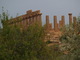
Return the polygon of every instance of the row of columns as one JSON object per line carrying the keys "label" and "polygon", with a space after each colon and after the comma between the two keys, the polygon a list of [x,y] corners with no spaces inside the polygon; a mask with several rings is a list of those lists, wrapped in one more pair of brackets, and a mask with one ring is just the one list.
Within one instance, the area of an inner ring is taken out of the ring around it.
{"label": "row of columns", "polygon": [[[57,31],[61,28],[65,26],[65,16],[61,16],[61,19],[58,24],[57,20],[57,16],[52,17],[54,18],[54,30]],[[77,20],[76,22],[76,17],[72,17],[72,14],[71,13],[67,14],[69,15],[69,26],[73,25],[72,24],[72,18],[73,20],[73,24],[74,28],[76,28]],[[47,14],[46,19],[46,28],[49,29],[49,23],[50,25],[49,20],[49,16]]]}
{"label": "row of columns", "polygon": [[[33,10],[28,10],[30,11],[27,11],[25,15],[19,16],[22,17],[20,21],[17,21],[20,19],[15,18],[15,21],[17,22],[11,21],[10,24],[13,25],[20,26],[20,28],[26,28],[31,25],[36,23],[40,25],[41,27],[42,25],[42,17],[41,19],[42,12],[41,14],[39,10],[34,12],[31,11]],[[12,22],[13,22],[13,23],[12,24]]]}

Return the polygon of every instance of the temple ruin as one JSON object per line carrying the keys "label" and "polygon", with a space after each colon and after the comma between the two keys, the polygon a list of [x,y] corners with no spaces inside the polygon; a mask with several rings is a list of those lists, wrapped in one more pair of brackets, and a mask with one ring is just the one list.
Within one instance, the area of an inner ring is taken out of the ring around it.
{"label": "temple ruin", "polygon": [[[14,25],[18,26],[23,29],[27,29],[28,27],[29,26],[35,23],[38,23],[40,27],[41,25],[42,27],[42,16],[41,18],[42,13],[40,13],[40,10],[35,11],[29,10],[26,12],[27,13],[21,16],[19,16],[15,18],[8,20],[7,23],[11,26],[16,26]],[[44,39],[45,42],[49,40],[55,43],[60,43],[59,37],[60,37],[62,33],[60,29],[64,27],[65,25],[65,16],[63,16],[65,15],[61,16],[61,19],[58,24],[57,20],[57,16],[53,16],[53,23],[52,23],[50,23],[49,20],[49,15],[46,15],[46,25],[45,23],[46,27],[45,31],[47,31],[47,33],[45,37],[45,41]],[[75,16],[73,17],[72,18],[72,13],[67,14],[69,15],[69,26],[73,25],[71,24],[73,23],[74,25],[75,30],[76,28],[76,26],[77,20]],[[54,28],[53,29],[52,25],[53,24]],[[73,21],[73,22],[72,22],[72,21]]]}

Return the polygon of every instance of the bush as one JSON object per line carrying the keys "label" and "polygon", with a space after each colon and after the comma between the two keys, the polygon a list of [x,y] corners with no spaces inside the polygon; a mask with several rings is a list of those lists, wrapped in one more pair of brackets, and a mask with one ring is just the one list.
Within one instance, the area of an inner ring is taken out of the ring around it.
{"label": "bush", "polygon": [[22,33],[19,28],[15,27],[10,28],[12,27],[2,28],[4,29],[0,30],[0,59],[3,60],[27,60],[25,59],[30,60],[49,60],[50,58],[49,50],[48,49],[46,45],[43,41],[44,37],[43,39],[44,33],[44,32],[43,28],[38,26],[39,25],[34,25],[30,26],[25,32],[25,29]]}
{"label": "bush", "polygon": [[[77,20],[77,25],[75,30],[73,26],[66,28],[68,27],[65,27],[65,31],[61,37],[60,39],[63,45],[61,49],[63,49],[64,51],[68,51],[71,52],[67,54],[69,55],[66,55],[67,58],[71,60],[80,60],[80,53],[79,55],[80,51],[80,48],[79,50],[80,46],[80,33],[79,35],[80,31],[80,28],[79,30],[80,24],[80,20]],[[67,59],[66,58],[66,60],[67,60]]]}

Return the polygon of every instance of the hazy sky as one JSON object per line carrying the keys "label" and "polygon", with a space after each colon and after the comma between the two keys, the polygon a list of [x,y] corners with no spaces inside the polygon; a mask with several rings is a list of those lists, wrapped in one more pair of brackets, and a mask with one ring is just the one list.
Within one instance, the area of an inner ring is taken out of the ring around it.
{"label": "hazy sky", "polygon": [[66,19],[66,23],[68,23],[68,14],[69,12],[74,14],[72,15],[74,16],[78,16],[80,12],[80,0],[0,0],[0,15],[2,12],[2,7],[3,5],[5,12],[7,9],[10,15],[11,16],[16,17],[17,13],[19,13],[19,15],[25,14],[27,10],[28,10],[32,9],[33,11],[37,10],[41,10],[42,14],[43,12],[42,18],[44,24],[45,22],[45,16],[48,15],[50,16],[50,21],[53,22],[53,16],[56,15],[58,16],[58,20],[60,20],[61,15],[65,15]]}

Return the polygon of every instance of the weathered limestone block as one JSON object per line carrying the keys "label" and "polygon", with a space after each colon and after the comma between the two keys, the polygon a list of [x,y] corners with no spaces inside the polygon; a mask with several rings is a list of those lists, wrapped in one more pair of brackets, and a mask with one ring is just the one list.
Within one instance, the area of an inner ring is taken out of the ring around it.
{"label": "weathered limestone block", "polygon": [[29,10],[25,13],[30,14],[32,13],[32,10]]}

